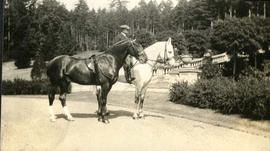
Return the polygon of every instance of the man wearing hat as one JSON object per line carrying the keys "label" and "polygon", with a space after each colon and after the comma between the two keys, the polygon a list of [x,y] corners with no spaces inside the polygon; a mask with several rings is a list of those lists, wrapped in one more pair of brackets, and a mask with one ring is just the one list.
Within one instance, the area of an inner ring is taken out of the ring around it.
{"label": "man wearing hat", "polygon": [[121,25],[120,27],[122,31],[114,38],[113,43],[116,43],[123,40],[128,39],[128,36],[127,36],[129,33],[130,27],[127,25]]}
{"label": "man wearing hat", "polygon": [[[132,57],[129,55],[126,59],[125,63],[123,67],[125,71],[125,77],[128,83],[132,83],[132,82],[135,78],[131,76],[131,71],[132,61]],[[130,28],[128,25],[121,25],[120,27],[122,31],[114,38],[113,42],[114,44],[120,41],[124,40],[129,39],[128,36]]]}

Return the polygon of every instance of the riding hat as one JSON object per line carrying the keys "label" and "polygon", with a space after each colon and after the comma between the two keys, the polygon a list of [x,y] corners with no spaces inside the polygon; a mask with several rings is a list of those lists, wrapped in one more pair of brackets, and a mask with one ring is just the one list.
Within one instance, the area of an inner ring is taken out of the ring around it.
{"label": "riding hat", "polygon": [[129,30],[131,28],[127,25],[121,25],[120,27],[121,29],[125,29]]}

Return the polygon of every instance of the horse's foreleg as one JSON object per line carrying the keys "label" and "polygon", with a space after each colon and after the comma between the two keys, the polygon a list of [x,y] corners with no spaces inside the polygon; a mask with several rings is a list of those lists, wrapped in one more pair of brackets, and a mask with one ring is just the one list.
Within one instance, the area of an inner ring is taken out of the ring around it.
{"label": "horse's foreleg", "polygon": [[109,121],[106,115],[108,114],[107,107],[106,108],[107,100],[107,96],[112,86],[113,85],[111,85],[108,83],[102,85],[101,99],[100,104],[101,102],[101,114],[102,122],[107,123],[109,123]]}
{"label": "horse's foreleg", "polygon": [[98,86],[96,86],[96,94],[98,105],[97,116],[98,114],[99,118],[100,120],[101,112],[101,88]]}
{"label": "horse's foreleg", "polygon": [[143,89],[141,93],[140,99],[140,103],[137,105],[139,106],[138,113],[138,117],[140,118],[144,118],[143,110],[143,106],[145,95],[146,89]]}
{"label": "horse's foreleg", "polygon": [[55,88],[51,86],[48,94],[49,102],[49,111],[50,119],[53,123],[54,122],[56,121],[56,117],[53,110],[53,104],[55,97]]}
{"label": "horse's foreleg", "polygon": [[140,98],[141,92],[139,88],[136,88],[135,97],[135,108],[134,106],[135,110],[133,114],[133,119],[137,119],[138,117],[138,113],[140,101]]}

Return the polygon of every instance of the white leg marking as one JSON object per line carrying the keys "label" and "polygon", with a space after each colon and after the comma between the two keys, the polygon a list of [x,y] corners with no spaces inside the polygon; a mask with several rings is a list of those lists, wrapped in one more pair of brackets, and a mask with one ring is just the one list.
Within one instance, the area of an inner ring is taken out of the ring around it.
{"label": "white leg marking", "polygon": [[138,118],[137,109],[137,105],[136,102],[134,106],[133,119],[137,119]]}
{"label": "white leg marking", "polygon": [[74,121],[74,119],[70,113],[66,105],[65,107],[63,107],[64,114],[66,115],[68,120],[70,121]]}
{"label": "white leg marking", "polygon": [[53,123],[54,122],[56,121],[56,117],[53,110],[53,106],[49,106],[49,111],[50,119]]}
{"label": "white leg marking", "polygon": [[139,118],[144,118],[144,115],[143,110],[140,109],[138,115]]}
{"label": "white leg marking", "polygon": [[138,115],[135,111],[133,114],[133,119],[138,119]]}

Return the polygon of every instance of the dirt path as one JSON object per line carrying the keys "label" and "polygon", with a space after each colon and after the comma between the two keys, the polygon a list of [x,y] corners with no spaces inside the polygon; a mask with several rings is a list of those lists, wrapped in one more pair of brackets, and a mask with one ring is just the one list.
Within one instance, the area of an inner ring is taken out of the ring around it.
{"label": "dirt path", "polygon": [[2,108],[1,137],[1,151],[41,151],[45,150],[52,151],[90,151],[108,151],[112,150],[125,151],[136,151],[141,150],[146,151],[150,150],[161,151],[177,151],[181,150],[192,151],[217,151],[237,151],[241,150],[250,151],[270,151],[270,139],[262,136],[254,135],[212,125],[185,119],[152,112],[146,112],[146,118],[142,120],[133,120],[131,117],[132,113],[130,109],[126,108],[109,105],[112,114],[110,117],[110,124],[106,125],[98,122],[95,113],[97,107],[96,103],[81,101],[69,101],[69,106],[72,107],[71,111],[75,118],[75,122],[68,122],[63,117],[59,102],[55,106],[55,110],[59,117],[55,123],[49,122],[48,117],[47,105],[48,103],[46,97],[21,97],[3,96]]}

